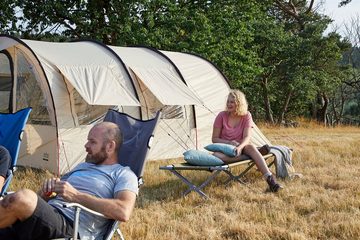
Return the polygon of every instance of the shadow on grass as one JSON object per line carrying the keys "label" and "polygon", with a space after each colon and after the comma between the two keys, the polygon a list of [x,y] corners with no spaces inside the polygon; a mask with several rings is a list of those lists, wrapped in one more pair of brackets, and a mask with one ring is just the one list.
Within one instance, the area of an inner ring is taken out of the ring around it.
{"label": "shadow on grass", "polygon": [[[138,199],[138,207],[144,207],[149,204],[161,201],[165,202],[176,201],[184,198],[183,193],[189,189],[189,186],[183,182],[183,181],[171,174],[169,174],[168,179],[164,181],[163,179],[158,182],[160,183],[147,184],[145,183],[140,189],[140,193]],[[203,188],[201,190],[207,195],[211,198],[211,197],[217,190],[221,189],[226,192],[228,187],[231,187],[233,184],[238,185],[236,184],[242,185],[238,187],[244,187],[244,185],[238,182],[234,181],[227,185],[223,184],[228,180],[228,176],[224,173],[220,173],[213,181]],[[201,185],[209,176],[211,174],[203,170],[203,172],[190,173],[188,172],[183,174],[187,179],[197,186]],[[184,197],[199,198],[201,200],[206,200],[196,192],[192,191]]]}
{"label": "shadow on grass", "polygon": [[144,185],[140,187],[139,202],[144,204],[152,202],[161,201],[173,201],[182,198],[183,196],[182,192],[186,191],[187,187],[184,183],[179,180],[174,179],[170,179],[168,180],[163,182],[157,183],[159,184],[146,185],[146,181]]}

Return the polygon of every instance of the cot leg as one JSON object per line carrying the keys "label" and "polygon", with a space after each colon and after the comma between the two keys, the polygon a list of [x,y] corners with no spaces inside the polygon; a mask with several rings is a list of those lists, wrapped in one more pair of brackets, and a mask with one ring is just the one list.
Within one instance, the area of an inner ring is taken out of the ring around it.
{"label": "cot leg", "polygon": [[272,161],[268,164],[268,168],[269,168],[276,162],[274,160]]}
{"label": "cot leg", "polygon": [[206,186],[221,172],[220,170],[216,170],[199,186],[197,186],[191,182],[190,181],[175,170],[170,170],[173,174],[180,178],[184,183],[188,185],[189,189],[184,192],[183,195],[184,196],[185,196],[191,192],[194,191],[198,193],[201,196],[206,199],[208,199],[208,196],[201,190]]}
{"label": "cot leg", "polygon": [[230,171],[226,170],[224,170],[225,173],[229,175],[229,177],[225,182],[224,184],[227,185],[232,181],[238,181],[240,183],[245,185],[246,183],[238,176],[233,175]]}
{"label": "cot leg", "polygon": [[[226,170],[224,170],[229,176],[229,177],[225,182],[224,184],[227,185],[232,181],[237,181],[243,184],[245,184],[245,183],[241,178],[245,176],[245,174],[256,164],[253,162],[251,162],[247,168],[242,172],[238,175],[237,176],[233,175],[230,171]],[[276,161],[272,161],[268,164],[268,168],[270,168],[275,162]]]}
{"label": "cot leg", "polygon": [[240,174],[236,176],[235,176],[229,172],[229,174],[227,171],[227,173],[230,177],[228,179],[225,183],[225,185],[228,185],[231,181],[235,180],[245,184],[245,182],[240,179],[256,164],[253,162],[251,162],[247,168]]}

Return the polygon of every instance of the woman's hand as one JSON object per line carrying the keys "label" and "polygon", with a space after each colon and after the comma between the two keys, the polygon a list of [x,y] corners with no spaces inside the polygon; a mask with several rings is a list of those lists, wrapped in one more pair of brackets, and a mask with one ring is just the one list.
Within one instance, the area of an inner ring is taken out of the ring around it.
{"label": "woman's hand", "polygon": [[234,140],[231,141],[230,140],[228,144],[235,146],[238,146],[240,143]]}
{"label": "woman's hand", "polygon": [[236,149],[236,156],[240,156],[242,153],[243,147],[239,145],[240,146],[238,146],[234,149]]}

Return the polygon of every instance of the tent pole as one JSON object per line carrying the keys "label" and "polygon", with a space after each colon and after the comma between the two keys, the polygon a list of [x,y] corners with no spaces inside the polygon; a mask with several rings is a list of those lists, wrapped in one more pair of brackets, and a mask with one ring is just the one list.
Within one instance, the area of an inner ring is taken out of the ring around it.
{"label": "tent pole", "polygon": [[195,128],[195,138],[196,150],[198,150],[198,130],[199,129]]}

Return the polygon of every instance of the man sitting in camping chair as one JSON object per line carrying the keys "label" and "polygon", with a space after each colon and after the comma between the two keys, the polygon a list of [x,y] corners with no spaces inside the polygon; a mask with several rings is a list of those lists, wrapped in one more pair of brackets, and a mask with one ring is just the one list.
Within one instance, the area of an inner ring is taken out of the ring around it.
{"label": "man sitting in camping chair", "polygon": [[[127,222],[133,209],[138,191],[138,183],[136,175],[127,167],[123,167],[118,163],[117,154],[122,143],[122,133],[116,124],[108,122],[103,122],[94,126],[90,131],[85,146],[87,153],[86,162],[80,164],[73,170],[60,179],[54,178],[45,181],[38,195],[31,190],[23,189],[8,195],[0,202],[0,239],[49,239],[67,237],[71,237],[73,233],[74,208],[63,208],[64,202],[74,202],[103,214],[106,218],[101,217],[82,211],[80,215],[80,225],[79,234],[81,238],[92,239],[99,239],[107,229],[109,218]],[[52,197],[55,193],[57,197]]]}

